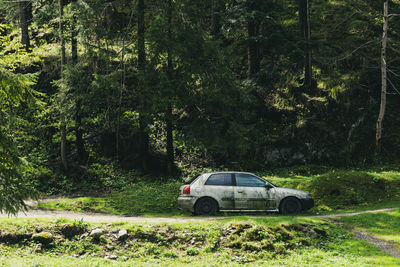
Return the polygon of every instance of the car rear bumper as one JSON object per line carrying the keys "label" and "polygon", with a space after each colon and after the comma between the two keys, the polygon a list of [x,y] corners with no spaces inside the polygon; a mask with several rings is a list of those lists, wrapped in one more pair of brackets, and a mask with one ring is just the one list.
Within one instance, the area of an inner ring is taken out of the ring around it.
{"label": "car rear bumper", "polygon": [[183,195],[179,196],[177,202],[178,200],[178,208],[183,211],[190,212],[194,212],[194,205],[197,199],[197,197],[191,196],[181,196]]}
{"label": "car rear bumper", "polygon": [[314,208],[314,200],[311,198],[307,199],[300,199],[302,206],[303,210],[307,210],[312,208],[313,206]]}

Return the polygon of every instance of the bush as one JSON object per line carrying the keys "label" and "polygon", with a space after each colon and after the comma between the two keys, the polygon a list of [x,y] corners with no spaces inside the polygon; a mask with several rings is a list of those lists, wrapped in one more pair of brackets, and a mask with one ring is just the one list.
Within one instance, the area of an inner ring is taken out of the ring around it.
{"label": "bush", "polygon": [[361,204],[362,203],[375,203],[385,199],[396,198],[400,195],[400,179],[392,179],[388,175],[364,172],[360,171],[332,171],[315,178],[309,184],[300,186],[305,190],[309,191],[315,199],[318,205],[325,205],[334,208],[341,208],[345,206]]}
{"label": "bush", "polygon": [[175,211],[177,210],[177,198],[179,194],[179,188],[182,184],[178,182],[161,183],[163,182],[140,182],[128,186],[119,192],[115,193],[111,196],[111,205],[122,214],[138,215],[148,213],[159,213]]}

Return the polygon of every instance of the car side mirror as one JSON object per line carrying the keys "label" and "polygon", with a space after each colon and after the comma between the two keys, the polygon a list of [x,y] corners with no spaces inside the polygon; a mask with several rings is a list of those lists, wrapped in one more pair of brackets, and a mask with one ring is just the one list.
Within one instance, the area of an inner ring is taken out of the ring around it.
{"label": "car side mirror", "polygon": [[270,184],[268,182],[266,185],[265,183],[265,187],[268,191],[269,190],[274,187]]}

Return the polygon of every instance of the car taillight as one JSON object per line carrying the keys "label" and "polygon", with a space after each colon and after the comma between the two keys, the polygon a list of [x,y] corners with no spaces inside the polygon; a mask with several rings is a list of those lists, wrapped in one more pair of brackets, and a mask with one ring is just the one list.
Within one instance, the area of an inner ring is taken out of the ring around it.
{"label": "car taillight", "polygon": [[183,194],[190,194],[190,185],[188,185],[184,187],[183,190]]}

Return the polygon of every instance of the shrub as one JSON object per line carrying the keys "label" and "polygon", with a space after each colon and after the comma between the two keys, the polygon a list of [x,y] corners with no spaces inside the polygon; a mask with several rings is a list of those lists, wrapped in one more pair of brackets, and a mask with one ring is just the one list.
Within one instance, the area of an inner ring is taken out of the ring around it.
{"label": "shrub", "polygon": [[375,203],[385,199],[396,198],[400,192],[399,187],[400,183],[400,179],[390,179],[384,175],[379,175],[372,173],[357,171],[333,171],[322,175],[312,180],[309,184],[301,186],[304,189],[310,192],[315,199],[318,205],[322,205],[334,208],[340,208],[346,206],[364,203]]}

